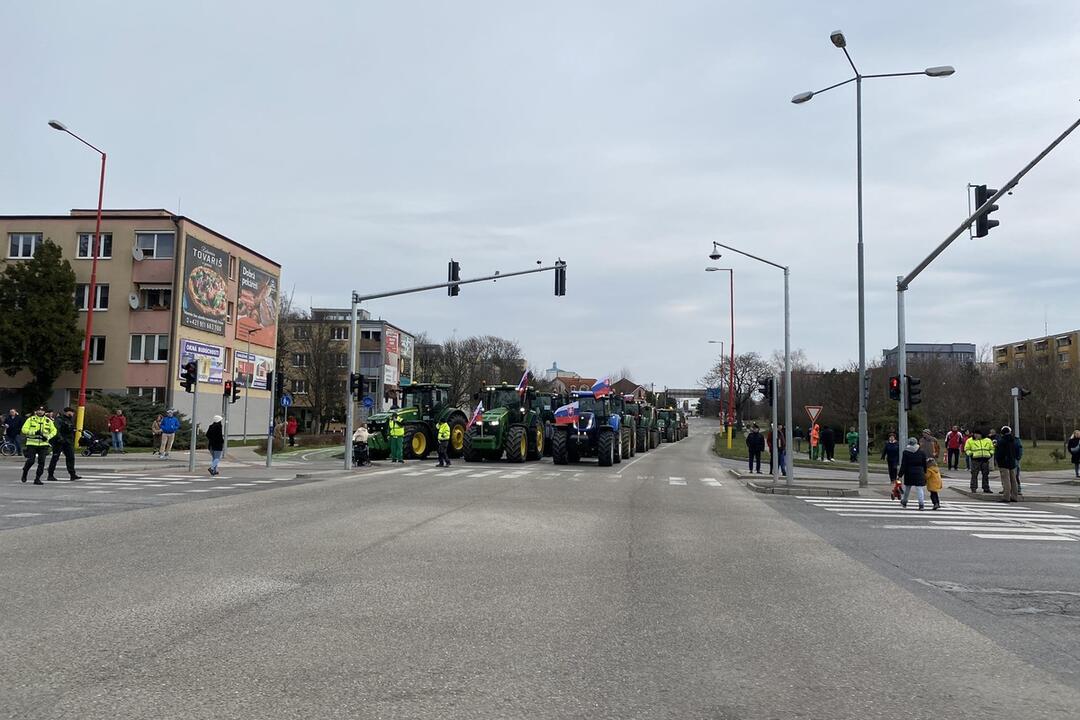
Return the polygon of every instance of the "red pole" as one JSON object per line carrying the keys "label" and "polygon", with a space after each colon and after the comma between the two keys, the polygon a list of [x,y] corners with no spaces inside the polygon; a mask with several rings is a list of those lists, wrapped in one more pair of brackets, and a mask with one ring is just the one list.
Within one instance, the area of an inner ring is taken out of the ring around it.
{"label": "red pole", "polygon": [[91,240],[92,265],[88,291],[87,313],[85,334],[76,420],[76,448],[79,445],[84,424],[87,380],[92,334],[94,305],[95,305],[96,275],[101,237],[101,229],[103,196],[106,162],[106,152],[99,151],[101,155],[101,163],[99,185],[99,193],[96,216],[95,233]]}
{"label": "red pole", "polygon": [[729,383],[728,422],[729,431],[728,437],[730,448],[731,434],[730,428],[734,423],[735,418],[734,407],[734,361],[735,357],[734,348],[734,280],[733,269],[729,270],[730,285],[730,336]]}

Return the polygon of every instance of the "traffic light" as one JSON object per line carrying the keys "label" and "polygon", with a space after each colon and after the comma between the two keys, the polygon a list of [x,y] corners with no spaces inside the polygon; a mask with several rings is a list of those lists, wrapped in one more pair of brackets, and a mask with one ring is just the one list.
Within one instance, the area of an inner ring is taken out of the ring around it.
{"label": "traffic light", "polygon": [[363,395],[364,381],[361,373],[352,373],[350,376],[349,388],[351,394],[357,402],[361,402],[363,399]]}
{"label": "traffic light", "polygon": [[888,393],[890,400],[899,401],[901,397],[901,379],[899,375],[890,376],[888,383]]}
{"label": "traffic light", "polygon": [[773,378],[769,377],[758,379],[758,384],[757,391],[764,396],[766,402],[771,404],[773,395]]}
{"label": "traffic light", "polygon": [[555,296],[565,296],[566,292],[566,263],[560,259],[555,262],[555,283],[554,292]]}
{"label": "traffic light", "polygon": [[[455,282],[460,280],[460,264],[456,261],[451,259],[448,264],[448,282]],[[452,285],[447,288],[448,296],[458,296],[460,289],[458,285]]]}
{"label": "traffic light", "polygon": [[[1001,224],[996,220],[990,220],[989,215],[1000,208],[996,204],[990,206],[988,210],[976,220],[976,230],[975,237],[986,237],[991,229]],[[989,188],[985,185],[978,185],[974,187],[975,199],[975,207],[978,209],[985,205],[989,198],[996,194],[998,190]]]}
{"label": "traffic light", "polygon": [[186,392],[193,393],[198,381],[198,367],[196,361],[189,361],[183,365],[182,374],[182,386]]}
{"label": "traffic light", "polygon": [[240,390],[241,384],[234,382],[226,384],[230,384],[230,403],[236,403],[240,394]]}
{"label": "traffic light", "polygon": [[919,386],[922,379],[906,376],[907,389],[905,409],[910,411],[914,405],[921,403],[921,394],[922,390]]}
{"label": "traffic light", "polygon": [[233,385],[233,382],[226,380],[223,384],[223,396],[227,398],[231,398]]}

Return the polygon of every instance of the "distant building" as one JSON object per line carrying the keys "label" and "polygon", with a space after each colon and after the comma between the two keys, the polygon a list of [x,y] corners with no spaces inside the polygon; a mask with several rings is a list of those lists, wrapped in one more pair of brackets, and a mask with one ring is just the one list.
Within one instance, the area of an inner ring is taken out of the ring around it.
{"label": "distant building", "polygon": [[557,363],[553,362],[552,367],[544,371],[544,379],[548,381],[552,381],[559,377],[572,378],[579,378],[578,374],[574,372],[558,368]]}
{"label": "distant building", "polygon": [[612,384],[613,393],[624,396],[628,396],[632,395],[638,401],[644,402],[646,395],[646,391],[644,387],[629,379],[624,378],[619,380]]}
{"label": "distant building", "polygon": [[1073,369],[1080,368],[1080,329],[1069,332],[1032,339],[1012,342],[994,346],[993,355],[995,366],[1000,369],[1011,369],[1028,367],[1036,365],[1046,365],[1055,364],[1060,367]]}
{"label": "distant building", "polygon": [[[954,343],[948,344],[926,343],[907,343],[906,348],[906,357],[907,363],[916,363],[920,361],[943,360],[969,364],[974,364],[976,360],[976,345],[972,343]],[[885,367],[896,367],[898,348],[883,350],[883,359]]]}
{"label": "distant building", "polygon": [[576,375],[572,377],[558,376],[553,381],[553,388],[555,392],[566,393],[576,391],[589,391],[598,380],[595,378],[584,378]]}

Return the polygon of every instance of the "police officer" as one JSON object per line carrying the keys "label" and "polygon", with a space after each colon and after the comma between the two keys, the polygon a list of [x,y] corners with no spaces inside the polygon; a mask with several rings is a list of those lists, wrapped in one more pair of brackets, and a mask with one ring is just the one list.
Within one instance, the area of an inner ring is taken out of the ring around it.
{"label": "police officer", "polygon": [[403,463],[403,449],[404,427],[400,420],[397,412],[393,412],[390,417],[389,422],[389,429],[391,449],[391,463]]}
{"label": "police officer", "polygon": [[56,434],[52,442],[53,454],[49,464],[47,481],[58,481],[54,474],[61,452],[65,458],[66,466],[71,482],[80,479],[75,470],[74,448],[75,436],[75,430],[74,411],[69,407],[65,407],[62,414],[55,420]]}
{"label": "police officer", "polygon": [[975,430],[973,435],[965,444],[964,451],[971,463],[970,492],[976,492],[978,488],[978,478],[981,472],[982,478],[982,493],[992,493],[989,482],[990,459],[994,454],[994,442],[989,438],[983,436],[982,432]]}
{"label": "police officer", "polygon": [[25,444],[25,453],[26,461],[23,467],[21,479],[23,483],[27,482],[29,469],[37,462],[37,467],[34,485],[44,485],[41,479],[44,469],[45,459],[49,452],[50,442],[57,432],[53,421],[45,416],[46,408],[40,405],[35,411],[33,415],[27,418],[22,427],[21,432],[26,437]]}
{"label": "police officer", "polygon": [[444,419],[437,423],[438,459],[438,467],[449,467],[451,464],[448,454],[448,449],[451,432],[450,424]]}

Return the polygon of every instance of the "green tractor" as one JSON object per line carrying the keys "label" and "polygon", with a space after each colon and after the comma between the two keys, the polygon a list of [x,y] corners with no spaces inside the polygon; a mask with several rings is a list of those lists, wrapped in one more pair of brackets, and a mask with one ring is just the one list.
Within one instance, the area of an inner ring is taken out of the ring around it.
{"label": "green tractor", "polygon": [[630,400],[623,396],[611,395],[612,412],[620,416],[619,431],[620,452],[622,458],[629,458],[635,455],[636,451],[637,417],[630,405]]}
{"label": "green tractor", "polygon": [[675,442],[681,439],[681,428],[677,411],[673,408],[662,408],[658,410],[658,426],[660,433],[662,442]]}
{"label": "green tractor", "polygon": [[551,456],[551,442],[555,421],[554,413],[559,408],[570,402],[568,395],[560,393],[546,392],[537,393],[533,407],[539,414],[544,427],[545,440],[544,445],[544,456]]}
{"label": "green tractor", "polygon": [[501,384],[486,387],[482,393],[477,394],[485,409],[480,419],[472,425],[464,437],[463,455],[466,461],[499,460],[504,456],[508,462],[520,463],[529,460],[538,460],[543,456],[546,443],[545,428],[540,412],[535,409],[536,391],[531,387],[527,388],[523,399],[515,385]]}
{"label": "green tractor", "polygon": [[634,441],[636,452],[646,452],[658,446],[660,441],[655,407],[628,397],[625,402],[627,413],[633,415],[635,428]]}
{"label": "green tractor", "polygon": [[389,420],[393,412],[398,412],[399,421],[404,425],[404,458],[409,459],[424,459],[436,448],[437,440],[436,424],[444,419],[449,423],[451,430],[448,452],[450,457],[460,457],[464,449],[467,419],[465,412],[450,405],[449,384],[416,383],[403,388],[402,407],[398,410],[374,414],[367,419],[370,433],[369,450],[372,459],[384,459],[389,456]]}

